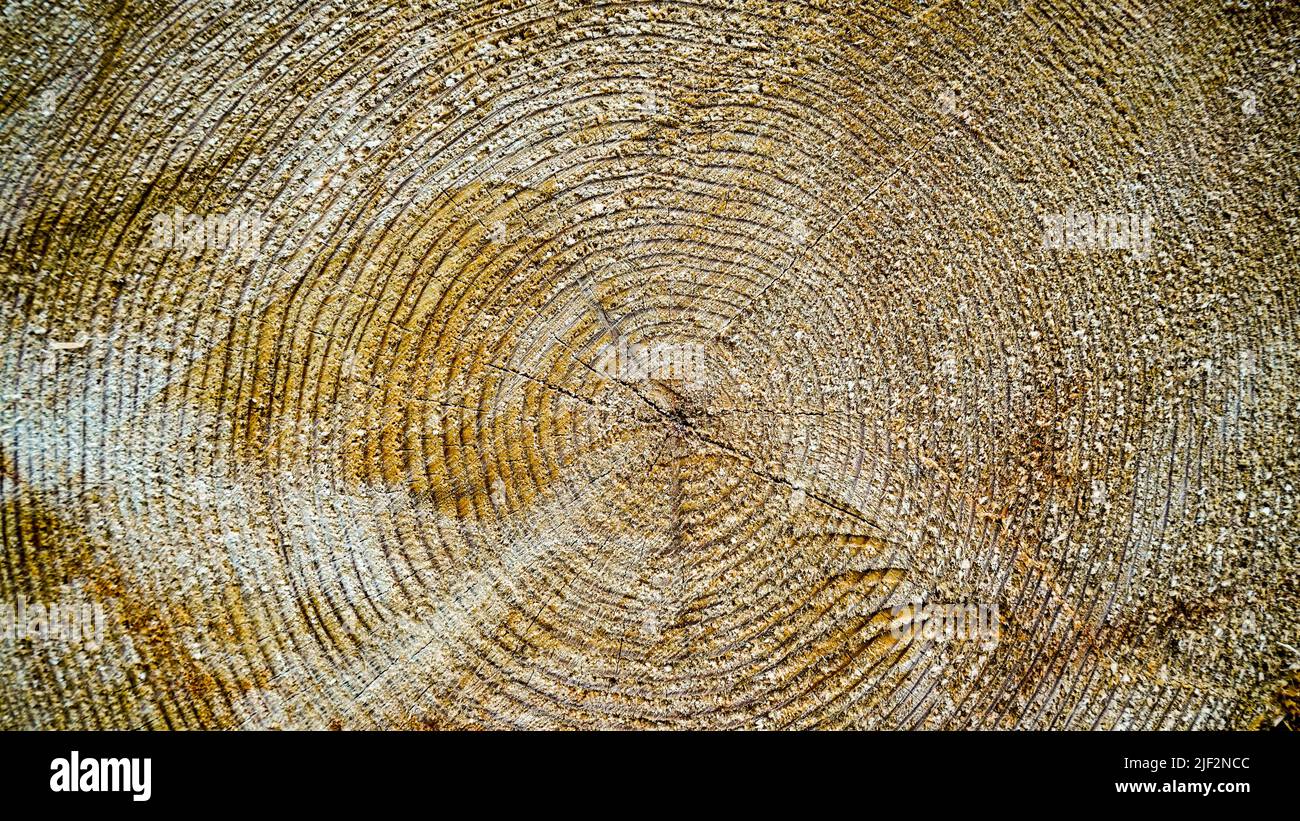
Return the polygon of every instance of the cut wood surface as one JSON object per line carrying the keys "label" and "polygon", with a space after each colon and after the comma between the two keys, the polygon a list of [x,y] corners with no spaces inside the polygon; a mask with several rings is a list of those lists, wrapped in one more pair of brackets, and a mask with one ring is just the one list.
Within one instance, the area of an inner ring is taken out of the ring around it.
{"label": "cut wood surface", "polygon": [[[0,329],[0,603],[10,615],[0,645],[0,728],[1260,728],[1300,717],[1297,518],[1300,8],[1284,2],[596,2],[99,2],[7,4],[0,71]],[[49,606],[102,613],[100,635],[53,636]]]}

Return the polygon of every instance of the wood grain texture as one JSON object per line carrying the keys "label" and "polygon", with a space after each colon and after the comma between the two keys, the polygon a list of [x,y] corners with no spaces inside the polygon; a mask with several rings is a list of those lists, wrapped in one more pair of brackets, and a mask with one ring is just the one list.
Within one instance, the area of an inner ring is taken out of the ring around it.
{"label": "wood grain texture", "polygon": [[[9,4],[2,19],[0,306],[0,602],[94,602],[107,614],[102,642],[0,642],[0,728],[1181,728],[1266,727],[1297,720],[1297,254],[1300,21],[1295,4],[1199,2],[405,2],[294,3],[211,0]],[[931,640],[897,629],[915,600],[996,608],[997,640]],[[1071,248],[1044,247],[1044,225],[1062,214],[1122,214],[1148,220],[1149,238]]]}

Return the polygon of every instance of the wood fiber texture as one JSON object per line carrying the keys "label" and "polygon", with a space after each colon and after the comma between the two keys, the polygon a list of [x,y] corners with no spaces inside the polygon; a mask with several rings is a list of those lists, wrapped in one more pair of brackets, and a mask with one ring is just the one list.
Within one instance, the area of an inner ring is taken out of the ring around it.
{"label": "wood fiber texture", "polygon": [[[0,728],[1262,728],[1298,720],[1297,514],[1300,6],[1285,2],[1005,0],[1001,2],[292,2],[8,2],[0,19],[0,330],[0,603],[100,607],[104,631],[94,641],[8,633],[0,644]],[[990,617],[981,635],[928,634],[922,627],[955,608]]]}

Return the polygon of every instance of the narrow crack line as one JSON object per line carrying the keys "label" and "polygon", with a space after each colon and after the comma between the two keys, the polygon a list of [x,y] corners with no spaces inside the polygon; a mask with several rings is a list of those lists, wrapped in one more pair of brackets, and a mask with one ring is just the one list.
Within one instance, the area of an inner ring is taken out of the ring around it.
{"label": "narrow crack line", "polygon": [[488,363],[487,367],[514,374],[528,381],[541,385],[546,388],[593,407],[613,412],[613,407],[596,402],[593,398],[585,397],[559,385],[521,370],[508,366],[498,365],[494,363]]}
{"label": "narrow crack line", "polygon": [[617,385],[626,390],[663,416],[671,421],[676,421],[672,414],[639,391],[629,383],[621,379],[604,374],[578,356],[569,345],[558,337],[553,335],[554,339],[564,348],[564,352],[576,363],[589,371],[599,379],[605,382]]}
{"label": "narrow crack line", "polygon": [[781,475],[767,471],[758,466],[758,459],[752,455],[716,438],[704,434],[693,428],[686,427],[685,432],[691,437],[716,447],[744,464],[743,466],[752,473],[773,483],[783,485],[793,490],[802,490],[809,497],[835,510],[851,517],[883,532],[887,532],[886,528],[864,515],[854,507],[845,502],[835,500],[825,495],[801,486]]}

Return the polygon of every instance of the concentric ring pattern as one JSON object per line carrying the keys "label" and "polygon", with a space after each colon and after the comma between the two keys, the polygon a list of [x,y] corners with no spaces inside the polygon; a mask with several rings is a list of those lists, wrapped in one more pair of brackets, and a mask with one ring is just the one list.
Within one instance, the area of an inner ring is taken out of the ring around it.
{"label": "concentric ring pattern", "polygon": [[[3,394],[0,398],[0,590],[5,602],[95,604],[105,613],[103,637],[79,643],[10,635],[0,649],[0,724],[6,727],[1159,728],[1268,726],[1296,715],[1297,145],[1297,8],[1280,3],[996,2],[256,2],[201,0],[181,4],[9,3],[3,19]],[[980,613],[982,630],[924,631],[943,612]]]}

